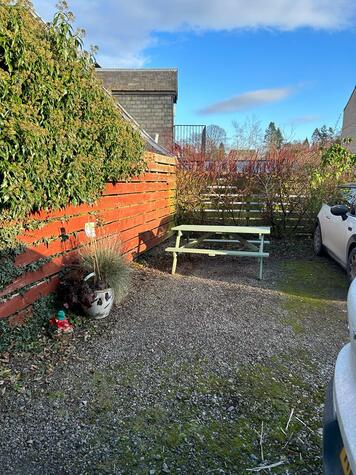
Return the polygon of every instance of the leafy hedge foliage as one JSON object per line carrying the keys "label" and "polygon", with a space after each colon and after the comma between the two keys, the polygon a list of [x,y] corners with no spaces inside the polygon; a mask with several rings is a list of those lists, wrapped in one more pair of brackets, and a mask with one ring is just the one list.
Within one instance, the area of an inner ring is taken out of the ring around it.
{"label": "leafy hedge foliage", "polygon": [[9,322],[3,319],[0,319],[0,354],[7,351],[16,352],[39,352],[44,345],[43,338],[40,338],[46,335],[49,320],[56,310],[56,303],[53,296],[47,296],[39,299],[33,305],[33,316],[26,321],[26,325],[17,326],[13,328],[9,324]]}
{"label": "leafy hedge foliage", "polygon": [[115,181],[138,174],[143,170],[143,143],[138,133],[121,116],[112,98],[104,90],[95,75],[94,59],[91,54],[84,51],[80,34],[74,33],[71,24],[71,15],[65,10],[59,11],[47,27],[31,13],[29,2],[23,0],[13,1],[7,0],[0,3],[0,221],[23,218],[31,211],[60,208],[70,203],[93,202],[98,198],[106,181]]}

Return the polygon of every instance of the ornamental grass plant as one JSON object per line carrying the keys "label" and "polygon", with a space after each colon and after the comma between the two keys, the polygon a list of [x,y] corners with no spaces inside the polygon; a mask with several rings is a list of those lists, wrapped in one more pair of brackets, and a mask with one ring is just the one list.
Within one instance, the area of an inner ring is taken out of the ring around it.
{"label": "ornamental grass plant", "polygon": [[131,278],[131,270],[129,265],[122,255],[120,240],[116,237],[110,237],[110,238],[98,240],[93,240],[87,245],[80,250],[80,266],[85,273],[95,273],[94,281],[94,289],[104,289],[109,287],[113,290],[115,303],[119,304],[127,294],[129,289]]}

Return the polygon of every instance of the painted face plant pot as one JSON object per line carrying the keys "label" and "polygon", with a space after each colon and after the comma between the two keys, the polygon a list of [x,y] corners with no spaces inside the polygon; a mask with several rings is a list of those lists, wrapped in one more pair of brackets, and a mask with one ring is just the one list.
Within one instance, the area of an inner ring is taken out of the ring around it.
{"label": "painted face plant pot", "polygon": [[83,311],[89,316],[95,319],[101,319],[105,318],[110,314],[114,301],[114,293],[112,288],[108,287],[102,283],[100,283],[99,287],[107,287],[100,289],[92,289],[88,283],[90,280],[94,280],[95,276],[94,272],[86,276],[83,280],[83,288],[81,292],[81,296],[80,300]]}
{"label": "painted face plant pot", "polygon": [[79,257],[80,261],[79,267],[85,276],[80,282],[80,288],[78,298],[79,303],[86,314],[95,319],[101,319],[108,316],[112,308],[113,304],[120,304],[127,294],[130,281],[130,268],[128,264],[121,254],[119,241],[115,238],[110,237],[97,240],[93,240],[81,250]]}

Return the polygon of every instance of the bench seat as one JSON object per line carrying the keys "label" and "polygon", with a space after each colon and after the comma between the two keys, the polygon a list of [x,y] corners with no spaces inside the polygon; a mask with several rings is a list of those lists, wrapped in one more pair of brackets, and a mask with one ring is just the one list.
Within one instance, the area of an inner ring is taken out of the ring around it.
{"label": "bench seat", "polygon": [[269,253],[265,252],[242,251],[224,250],[217,250],[203,249],[183,247],[169,247],[165,249],[168,252],[182,253],[199,254],[205,254],[211,256],[225,256],[223,255],[232,256],[236,256],[257,257],[269,257]]}

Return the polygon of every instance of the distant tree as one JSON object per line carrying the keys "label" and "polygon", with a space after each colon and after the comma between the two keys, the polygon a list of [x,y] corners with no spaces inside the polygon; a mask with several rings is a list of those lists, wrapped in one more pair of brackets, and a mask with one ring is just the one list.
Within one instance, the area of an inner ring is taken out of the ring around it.
{"label": "distant tree", "polygon": [[266,130],[264,138],[264,141],[267,148],[275,148],[280,149],[282,145],[284,140],[282,132],[281,132],[280,128],[276,127],[275,123],[274,122],[270,122]]}
{"label": "distant tree", "polygon": [[254,116],[247,117],[243,122],[232,121],[232,125],[234,129],[233,147],[237,150],[262,150],[263,146],[263,132],[260,121]]}
{"label": "distant tree", "polygon": [[311,139],[313,145],[324,147],[327,145],[329,145],[337,140],[337,134],[335,130],[331,127],[326,127],[328,126],[324,125],[320,128],[316,128],[313,133]]}
{"label": "distant tree", "polygon": [[312,144],[315,145],[319,143],[320,137],[320,132],[318,128],[315,128],[312,134],[311,139]]}
{"label": "distant tree", "polygon": [[303,143],[304,146],[309,147],[310,145],[308,138],[305,138],[304,142]]}
{"label": "distant tree", "polygon": [[219,150],[222,144],[225,152],[225,147],[227,139],[227,134],[225,129],[217,125],[213,124],[206,127],[206,152],[209,157],[213,159],[220,155]]}
{"label": "distant tree", "polygon": [[195,148],[196,151],[201,151],[201,150],[203,146],[203,142],[207,139],[203,138],[203,133],[194,131],[195,132],[192,132],[190,136],[183,138],[182,142],[186,143],[185,144],[185,145],[189,145],[190,147]]}

